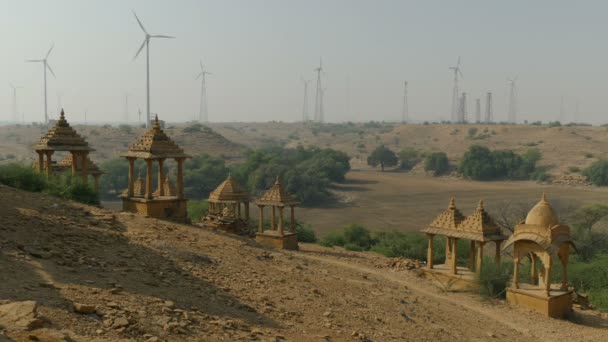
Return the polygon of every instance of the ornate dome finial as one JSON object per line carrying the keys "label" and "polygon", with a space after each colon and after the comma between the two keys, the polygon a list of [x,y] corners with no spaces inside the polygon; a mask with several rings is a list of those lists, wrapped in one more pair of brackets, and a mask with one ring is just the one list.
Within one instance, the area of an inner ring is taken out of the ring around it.
{"label": "ornate dome finial", "polygon": [[449,205],[449,209],[452,210],[456,209],[455,203],[455,199],[453,195],[452,194]]}
{"label": "ornate dome finial", "polygon": [[275,184],[280,184],[280,179],[278,175],[277,175],[275,179]]}
{"label": "ornate dome finial", "polygon": [[484,204],[483,200],[480,200],[478,204],[477,210],[479,211],[483,211],[484,209]]}
{"label": "ornate dome finial", "polygon": [[546,194],[547,193],[543,192],[541,197],[541,201],[543,202],[547,202],[546,195]]}
{"label": "ornate dome finial", "polygon": [[160,128],[160,124],[158,118],[158,114],[155,114],[154,124],[153,127],[155,130],[159,130]]}

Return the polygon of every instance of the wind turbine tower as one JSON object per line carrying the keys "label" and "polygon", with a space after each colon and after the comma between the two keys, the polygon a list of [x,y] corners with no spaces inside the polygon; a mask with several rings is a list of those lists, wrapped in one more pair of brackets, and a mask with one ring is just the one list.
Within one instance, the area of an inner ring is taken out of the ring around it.
{"label": "wind turbine tower", "polygon": [[404,95],[403,100],[402,119],[402,123],[407,123],[409,120],[409,110],[408,106],[407,89],[408,83],[406,80],[404,83]]}
{"label": "wind turbine tower", "polygon": [[302,114],[302,118],[303,122],[307,122],[311,119],[309,118],[308,105],[308,86],[311,81],[312,80],[306,80],[302,77],[302,82],[304,86],[304,94],[303,101]]}
{"label": "wind turbine tower", "polygon": [[206,85],[206,75],[212,75],[212,73],[206,71],[201,60],[200,65],[201,71],[195,79],[201,78],[201,93],[199,113],[198,121],[206,123],[208,122],[208,110],[207,106]]}
{"label": "wind turbine tower", "polygon": [[490,92],[488,92],[486,98],[486,104],[485,119],[485,123],[492,123],[493,121],[493,110],[492,97],[492,93]]}
{"label": "wind turbine tower", "polygon": [[465,123],[467,118],[467,101],[466,94],[467,93],[463,92],[461,97],[460,100],[458,115],[458,122],[461,123]]}
{"label": "wind turbine tower", "polygon": [[12,83],[10,83],[10,85],[13,91],[12,107],[13,119],[16,124],[19,120],[18,110],[17,99],[17,89],[23,88],[19,86],[16,86]]}
{"label": "wind turbine tower", "polygon": [[132,11],[140,27],[145,34],[145,37],[143,42],[133,59],[135,60],[144,47],[146,47],[146,128],[150,128],[152,119],[150,109],[150,66],[149,59],[150,61],[149,48],[150,38],[176,38],[172,36],[160,35],[150,35],[146,30],[134,11]]}
{"label": "wind turbine tower", "polygon": [[43,67],[44,83],[44,117],[45,115],[44,122],[46,124],[48,124],[47,95],[47,73],[46,75],[47,69],[48,69],[51,73],[55,78],[55,75],[52,69],[48,63],[47,60],[50,54],[53,49],[54,45],[52,45],[43,59],[33,60],[26,60],[26,62],[31,62],[42,63]]}
{"label": "wind turbine tower", "polygon": [[509,108],[508,113],[508,119],[509,123],[515,124],[516,123],[517,115],[517,111],[516,90],[516,85],[517,75],[516,77],[512,79],[507,79],[510,84]]}
{"label": "wind turbine tower", "polygon": [[458,121],[459,119],[458,117],[460,105],[459,104],[459,93],[458,76],[462,77],[462,74],[460,66],[461,59],[459,56],[456,65],[457,66],[449,67],[449,69],[454,71],[454,83],[452,101],[451,116],[451,120],[453,123]]}
{"label": "wind turbine tower", "polygon": [[313,70],[317,73],[317,80],[315,100],[315,114],[314,121],[322,123],[323,121],[323,97],[324,91],[322,85],[321,75],[323,72],[322,61],[320,58],[320,62],[318,67]]}
{"label": "wind turbine tower", "polygon": [[481,101],[478,97],[476,100],[475,123],[480,123],[481,117]]}

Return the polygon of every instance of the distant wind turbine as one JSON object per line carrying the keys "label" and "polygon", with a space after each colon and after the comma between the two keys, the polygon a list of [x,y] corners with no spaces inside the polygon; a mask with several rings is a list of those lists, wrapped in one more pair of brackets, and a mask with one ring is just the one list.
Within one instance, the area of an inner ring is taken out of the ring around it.
{"label": "distant wind turbine", "polygon": [[409,120],[409,110],[408,106],[407,89],[408,83],[406,80],[404,83],[404,95],[403,100],[402,119],[402,123],[407,123]]}
{"label": "distant wind turbine", "polygon": [[449,69],[454,71],[454,82],[451,113],[451,118],[452,122],[461,122],[461,118],[459,116],[459,110],[460,106],[459,93],[458,76],[463,77],[460,66],[461,58],[459,55],[456,66],[449,67]]}
{"label": "distant wind turbine", "polygon": [[323,99],[324,89],[322,88],[321,75],[324,72],[322,64],[322,59],[321,59],[318,67],[313,70],[317,73],[317,82],[315,100],[315,114],[314,121],[322,123],[324,120]]}
{"label": "distant wind turbine", "polygon": [[201,71],[194,80],[201,78],[201,96],[200,101],[199,116],[198,118],[199,122],[203,122],[208,123],[208,109],[207,105],[206,86],[206,75],[212,75],[212,73],[206,71],[201,60],[200,65]]}
{"label": "distant wind turbine", "polygon": [[516,86],[517,76],[511,79],[507,79],[510,85],[509,107],[508,114],[508,119],[509,123],[513,123],[514,124],[516,123],[517,115],[517,101]]}
{"label": "distant wind turbine", "polygon": [[47,97],[47,73],[46,75],[47,68],[55,78],[55,75],[52,69],[48,63],[47,60],[50,54],[54,47],[54,43],[50,48],[47,53],[43,59],[33,60],[26,60],[26,62],[37,62],[42,63],[43,67],[44,81],[44,116],[45,114],[44,123],[48,125]]}
{"label": "distant wind turbine", "polygon": [[307,80],[302,77],[301,79],[304,86],[304,94],[302,112],[302,118],[303,122],[308,122],[309,120],[308,105],[308,86],[311,81],[312,80]]}
{"label": "distant wind turbine", "polygon": [[151,38],[176,38],[172,36],[160,35],[150,35],[146,30],[134,11],[132,11],[140,27],[145,34],[145,37],[143,42],[133,59],[135,60],[144,47],[146,47],[146,128],[149,128],[151,124],[150,99],[150,70],[149,57],[150,59],[149,50],[149,44]]}
{"label": "distant wind turbine", "polygon": [[13,120],[16,122],[20,121],[19,120],[18,114],[17,95],[17,89],[21,89],[23,87],[19,86],[15,86],[13,83],[9,83],[11,88],[13,89],[13,100],[12,104]]}

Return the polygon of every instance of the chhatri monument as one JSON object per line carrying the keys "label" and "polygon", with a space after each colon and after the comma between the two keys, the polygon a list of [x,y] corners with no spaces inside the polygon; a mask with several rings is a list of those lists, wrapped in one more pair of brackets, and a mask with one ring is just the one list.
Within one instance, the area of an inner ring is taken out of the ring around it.
{"label": "chhatri monument", "polygon": [[215,229],[220,229],[232,233],[240,234],[241,232],[245,231],[249,224],[250,213],[249,206],[249,194],[229,175],[227,179],[220,184],[216,189],[211,192],[208,199],[209,207],[209,213],[202,220],[203,225]]}
{"label": "chhatri monument", "polygon": [[[260,209],[259,218],[259,228],[256,237],[256,241],[261,244],[282,249],[295,250],[299,250],[296,230],[295,207],[301,203],[294,197],[286,192],[277,175],[274,185],[259,197],[255,203]],[[270,230],[264,230],[264,207],[271,207]],[[284,208],[289,208],[290,214],[289,231],[285,231]],[[278,213],[278,225],[277,222],[277,211]]]}

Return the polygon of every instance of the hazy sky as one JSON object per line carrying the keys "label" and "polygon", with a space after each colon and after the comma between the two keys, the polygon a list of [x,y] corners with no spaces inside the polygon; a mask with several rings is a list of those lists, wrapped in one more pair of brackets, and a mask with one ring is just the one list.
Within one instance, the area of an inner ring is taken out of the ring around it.
{"label": "hazy sky", "polygon": [[2,46],[0,71],[0,121],[11,119],[12,92],[9,81],[23,86],[18,95],[19,109],[28,121],[43,119],[42,65],[23,61],[42,58],[53,41],[56,47],[48,59],[57,76],[48,80],[49,114],[56,116],[59,95],[70,121],[83,121],[85,109],[91,121],[124,121],[125,94],[130,93],[130,121],[136,121],[138,107],[145,111],[145,53],[133,62],[133,57],[144,37],[131,12],[135,9],[150,34],[175,35],[177,39],[156,39],[151,42],[151,111],[170,121],[191,120],[198,113],[200,82],[194,80],[200,58],[214,75],[207,78],[210,121],[295,121],[301,119],[303,88],[300,77],[312,79],[309,100],[311,115],[314,107],[314,70],[321,55],[327,72],[324,79],[326,121],[399,120],[402,106],[403,80],[409,81],[410,116],[416,121],[449,119],[453,76],[448,68],[462,55],[462,90],[468,93],[471,110],[475,99],[490,91],[494,93],[494,115],[497,120],[506,120],[508,92],[507,77],[518,76],[519,120],[556,120],[560,111],[560,97],[564,96],[564,121],[572,121],[579,101],[579,121],[605,123],[608,61],[608,48],[606,44],[608,1],[438,1],[272,0],[164,1],[0,0],[0,39]]}

